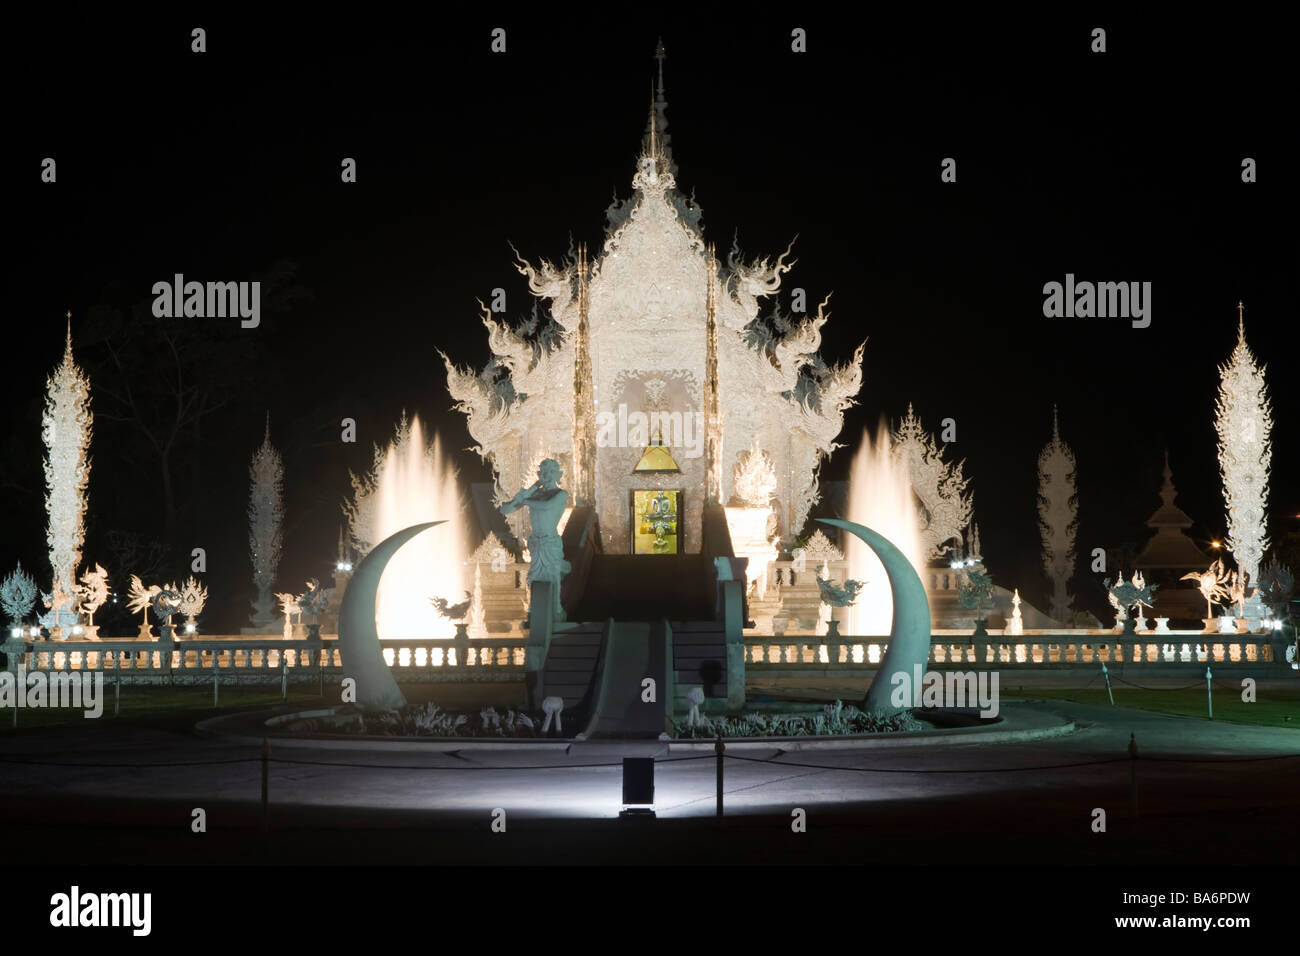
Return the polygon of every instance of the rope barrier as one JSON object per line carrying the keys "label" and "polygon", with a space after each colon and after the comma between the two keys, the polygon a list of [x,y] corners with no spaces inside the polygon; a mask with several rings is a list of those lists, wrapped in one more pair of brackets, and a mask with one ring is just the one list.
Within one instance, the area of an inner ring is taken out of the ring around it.
{"label": "rope barrier", "polygon": [[[461,771],[484,770],[540,770],[600,768],[622,767],[622,762],[575,764],[487,766],[482,765],[456,766],[451,767],[299,760],[270,756],[268,760],[273,763],[365,769],[411,770],[444,770]],[[193,766],[215,766],[242,763],[254,763],[262,761],[262,757],[236,758],[224,760],[132,763],[104,763],[62,762],[22,759],[0,756],[0,763],[52,767],[106,769],[126,769]],[[713,758],[712,753],[695,756],[657,760],[656,765],[693,761]]]}
{"label": "rope barrier", "polygon": [[[269,758],[272,762],[299,765],[326,766],[373,769],[410,770],[440,770],[465,771],[488,770],[565,770],[595,768],[619,768],[623,766],[622,761],[605,763],[539,765],[525,766],[488,766],[480,765],[445,767],[377,764],[356,764],[326,761],[312,761],[273,757]],[[713,758],[712,753],[690,757],[655,760],[656,766],[667,764]]]}
{"label": "rope barrier", "polygon": [[[833,771],[898,774],[951,774],[1004,773],[1078,768],[1127,761],[1128,756],[1058,764],[1012,767],[962,769],[876,768],[825,765],[778,760],[785,752],[770,758],[743,757],[727,751],[725,759],[775,766]],[[468,766],[426,766],[303,760],[271,756],[267,759],[273,763],[358,769],[453,771],[496,771],[565,770],[622,767],[622,762],[540,765]],[[129,769],[224,765],[261,762],[261,757],[199,761],[126,763],[73,763],[22,759],[0,756],[0,763],[35,766],[102,769]],[[1300,758],[1298,753],[1237,758],[1212,758],[1142,757],[1143,761],[1176,763],[1251,763]],[[716,758],[714,754],[701,754],[693,756],[656,760],[656,766]]]}
{"label": "rope barrier", "polygon": [[[1103,758],[1099,760],[1073,763],[1019,767],[976,769],[914,769],[892,768],[865,768],[841,766],[833,766],[788,762],[776,762],[778,758],[749,758],[726,754],[727,759],[771,764],[773,766],[880,773],[949,774],[988,773],[1002,773],[1073,768],[1129,761],[1130,757]],[[1300,758],[1299,753],[1245,758],[1184,758],[1142,757],[1145,761],[1176,763],[1246,763]]]}
{"label": "rope barrier", "polygon": [[727,754],[725,758],[743,761],[768,764],[772,766],[871,773],[904,774],[947,774],[998,773],[1071,768],[1129,761],[1129,757],[1105,758],[1100,760],[1061,764],[1024,767],[973,769],[926,769],[904,768],[868,768],[845,766],[834,766],[789,762],[776,762],[777,758],[750,758]]}
{"label": "rope barrier", "polygon": [[1112,673],[1112,679],[1116,681],[1138,689],[1149,691],[1180,691],[1192,689],[1203,689],[1206,681],[1202,678],[1194,683],[1183,686],[1175,687],[1148,687],[1130,682]]}
{"label": "rope barrier", "polygon": [[130,769],[156,767],[209,766],[241,763],[257,762],[261,758],[255,757],[224,760],[167,762],[157,763],[73,763],[18,759],[0,755],[0,763],[24,765],[103,769],[108,768],[119,768]]}

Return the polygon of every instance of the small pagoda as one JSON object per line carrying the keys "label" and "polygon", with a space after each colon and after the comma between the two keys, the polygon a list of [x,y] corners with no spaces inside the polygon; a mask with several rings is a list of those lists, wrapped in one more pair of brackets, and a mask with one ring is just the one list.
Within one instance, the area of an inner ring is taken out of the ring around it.
{"label": "small pagoda", "polygon": [[1199,622],[1204,612],[1204,601],[1195,587],[1178,581],[1185,573],[1203,571],[1212,560],[1186,532],[1195,522],[1175,504],[1176,492],[1166,450],[1163,474],[1163,484],[1160,494],[1162,503],[1145,524],[1155,532],[1135,560],[1135,570],[1140,571],[1148,582],[1161,585],[1156,597],[1156,614],[1176,621]]}

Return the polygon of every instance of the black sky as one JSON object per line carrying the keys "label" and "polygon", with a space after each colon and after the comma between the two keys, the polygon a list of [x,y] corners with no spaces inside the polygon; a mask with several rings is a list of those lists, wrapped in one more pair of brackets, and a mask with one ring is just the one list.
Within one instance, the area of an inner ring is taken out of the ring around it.
{"label": "black sky", "polygon": [[[438,349],[478,368],[488,357],[475,299],[506,287],[512,319],[531,307],[507,241],[529,258],[562,258],[572,238],[598,247],[611,194],[627,196],[645,118],[656,38],[666,42],[669,119],[679,184],[703,206],[705,232],[725,251],[736,231],[747,255],[778,253],[798,233],[791,285],[806,288],[814,302],[833,290],[822,355],[841,362],[867,337],[865,384],[844,436],[915,405],[928,427],[953,416],[994,580],[1039,594],[1034,469],[1055,405],[1080,466],[1080,550],[1142,540],[1142,521],[1156,506],[1163,449],[1168,448],[1182,505],[1206,537],[1223,533],[1212,417],[1217,371],[1236,339],[1236,302],[1245,300],[1248,342],[1268,366],[1275,412],[1272,508],[1275,536],[1295,530],[1297,450],[1288,437],[1300,400],[1292,380],[1298,256],[1294,56],[1278,23],[1145,23],[1109,18],[884,22],[800,10],[784,17],[698,12],[676,20],[633,8],[546,19],[505,14],[438,22],[320,17],[294,23],[204,17],[31,23],[15,29],[7,53],[10,140],[5,159],[14,243],[6,340],[10,426],[4,440],[2,492],[9,523],[0,564],[44,567],[38,406],[44,379],[60,357],[64,310],[73,310],[73,335],[95,304],[146,299],[153,283],[177,272],[199,279],[244,279],[290,258],[312,300],[249,331],[227,320],[228,336],[256,336],[272,373],[218,419],[171,551],[182,569],[191,539],[210,547],[213,590],[247,596],[246,468],[267,411],[286,456],[289,523],[285,577],[321,574],[332,555],[349,468],[361,470],[404,408],[432,421],[456,449],[470,444],[463,417],[450,411]],[[87,557],[112,526],[147,531],[156,475],[129,455],[130,434],[107,422],[97,433]],[[1153,282],[1153,325],[1140,331],[1119,320],[1045,320],[1041,287],[1070,271],[1081,279]],[[359,444],[341,445],[336,422],[345,414],[360,422]],[[341,157],[358,159],[358,184],[339,183]],[[1108,28],[1108,53],[1089,53],[1091,27]],[[471,481],[488,476],[475,454],[457,459]],[[207,27],[208,53],[191,54],[189,30]],[[808,54],[789,52],[793,26],[808,29]],[[939,183],[939,161],[957,158],[958,183]],[[58,160],[57,184],[38,181],[43,156]],[[1240,182],[1242,157],[1258,160],[1259,183]],[[847,474],[847,450],[823,467],[827,479]],[[494,26],[507,29],[507,54],[488,52]]]}

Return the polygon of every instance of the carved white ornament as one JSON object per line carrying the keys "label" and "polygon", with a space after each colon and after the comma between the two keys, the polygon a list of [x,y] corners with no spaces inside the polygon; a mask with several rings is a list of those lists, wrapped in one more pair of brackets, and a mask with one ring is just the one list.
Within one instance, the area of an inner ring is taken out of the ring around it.
{"label": "carved white ornament", "polygon": [[144,586],[139,576],[131,574],[127,605],[128,609],[134,612],[138,611],[142,613],[142,623],[147,625],[148,615],[152,600],[163,588],[158,585]]}
{"label": "carved white ornament", "polygon": [[1271,406],[1265,380],[1265,367],[1258,365],[1244,338],[1244,323],[1239,320],[1239,338],[1228,362],[1219,368],[1221,379],[1216,403],[1219,461],[1227,510],[1228,535],[1225,542],[1242,572],[1249,576],[1250,587],[1256,586],[1260,562],[1268,546],[1267,525],[1268,482],[1271,463]]}
{"label": "carved white ornament", "polygon": [[825,576],[821,573],[831,564],[845,561],[844,555],[826,536],[819,528],[808,539],[807,543],[802,549],[801,559],[814,567],[818,576]]}
{"label": "carved white ornament", "polygon": [[94,626],[93,615],[109,598],[108,573],[101,565],[96,564],[93,569],[89,569],[84,572],[77,590],[79,610],[87,614],[89,626]]}
{"label": "carved white ornament", "polygon": [[483,638],[489,636],[487,632],[482,590],[482,562],[475,562],[475,569],[474,584],[472,592],[467,634],[473,638]]}
{"label": "carved white ornament", "polygon": [[1007,635],[1018,636],[1023,635],[1023,620],[1021,610],[1021,599],[1016,588],[1013,593],[1012,602],[1012,615],[1006,626],[1004,633]]}
{"label": "carved white ornament", "polygon": [[23,570],[20,561],[15,569],[0,585],[0,605],[6,614],[11,625],[15,625],[23,623],[35,604],[39,593],[34,579]]}
{"label": "carved white ornament", "polygon": [[1077,524],[1076,459],[1070,447],[1060,439],[1057,416],[1054,408],[1052,438],[1040,454],[1038,461],[1039,488],[1038,493],[1039,530],[1042,541],[1044,569],[1051,584],[1050,616],[1058,622],[1068,622],[1070,618],[1069,595],[1067,584],[1074,571]]}
{"label": "carved white ornament", "polygon": [[506,550],[493,531],[489,531],[487,535],[469,558],[469,563],[491,565],[493,571],[503,571],[507,554]]}
{"label": "carved white ornament", "polygon": [[973,509],[972,496],[966,492],[968,481],[962,474],[964,461],[953,464],[943,461],[944,448],[936,446],[933,436],[925,431],[910,402],[907,413],[891,437],[894,454],[907,465],[913,490],[919,502],[921,541],[930,560],[941,558],[951,546],[951,541],[961,542],[963,530],[970,521]]}
{"label": "carved white ornament", "polygon": [[69,325],[62,361],[47,381],[45,405],[42,420],[42,437],[45,445],[44,474],[46,484],[47,540],[52,571],[52,585],[48,605],[54,613],[54,624],[60,623],[62,610],[72,608],[76,601],[76,567],[80,563],[85,531],[84,521],[87,507],[86,492],[90,470],[89,451],[93,418],[90,406],[89,380],[73,358]]}
{"label": "carved white ornament", "polygon": [[181,598],[178,610],[184,617],[187,625],[193,625],[198,614],[200,614],[205,606],[208,594],[206,587],[199,582],[191,575],[178,589],[175,585],[167,585],[170,589],[178,592]]}
{"label": "carved white ornament", "polygon": [[733,482],[736,496],[749,505],[758,508],[766,508],[769,504],[778,484],[775,467],[770,457],[759,446],[756,436],[752,447],[741,453],[735,467]]}
{"label": "carved white ornament", "polygon": [[255,452],[250,463],[249,543],[257,597],[253,604],[255,611],[253,619],[256,624],[268,624],[271,619],[271,591],[282,554],[283,492],[283,467],[280,454],[269,442],[269,420],[263,442]]}

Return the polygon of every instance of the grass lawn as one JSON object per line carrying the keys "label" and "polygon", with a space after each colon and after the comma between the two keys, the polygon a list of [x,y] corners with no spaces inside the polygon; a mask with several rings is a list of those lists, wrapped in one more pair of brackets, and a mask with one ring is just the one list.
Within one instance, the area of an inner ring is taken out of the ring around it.
{"label": "grass lawn", "polygon": [[[1263,726],[1288,727],[1300,730],[1300,680],[1294,686],[1279,689],[1270,687],[1257,688],[1255,703],[1243,702],[1241,686],[1215,680],[1213,700],[1214,719]],[[1208,718],[1206,688],[1145,690],[1116,683],[1114,687],[1114,704],[1120,706],[1180,716]],[[1105,687],[1071,688],[1029,688],[1015,690],[1001,689],[1002,697],[1061,700],[1101,706],[1110,705]]]}
{"label": "grass lawn", "polygon": [[[121,686],[119,715],[114,718],[114,689],[112,680],[105,680],[102,690],[102,720],[129,726],[148,726],[160,729],[187,731],[198,721],[221,713],[254,708],[270,709],[282,706],[279,684],[222,685],[220,689],[220,707],[212,707],[212,685],[200,686],[131,685],[125,682]],[[22,708],[17,711],[17,732],[77,723],[87,719],[82,709]],[[289,709],[305,709],[325,706],[316,684],[289,687],[288,703]],[[0,734],[14,733],[13,714],[8,708],[0,711]]]}
{"label": "grass lawn", "polygon": [[[282,702],[279,683],[221,684],[218,708],[212,705],[212,684],[179,686],[121,683],[119,715],[114,717],[114,681],[105,679],[102,689],[102,721],[116,721],[119,725],[148,727],[188,733],[198,721],[220,714],[252,709],[293,711],[335,706],[341,701],[335,684],[326,681],[327,699],[320,696],[316,681],[289,686],[287,704]],[[523,685],[477,682],[468,684],[404,684],[400,686],[409,703],[418,704],[430,699],[450,709],[475,710],[488,704],[513,708],[523,704]],[[17,709],[17,728],[15,732],[12,711],[0,708],[0,735],[74,724],[87,719],[81,709],[25,708]]]}

